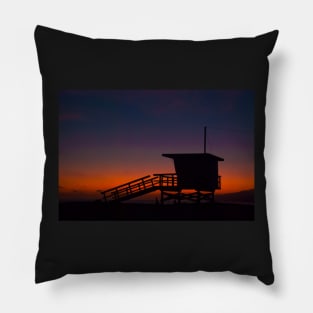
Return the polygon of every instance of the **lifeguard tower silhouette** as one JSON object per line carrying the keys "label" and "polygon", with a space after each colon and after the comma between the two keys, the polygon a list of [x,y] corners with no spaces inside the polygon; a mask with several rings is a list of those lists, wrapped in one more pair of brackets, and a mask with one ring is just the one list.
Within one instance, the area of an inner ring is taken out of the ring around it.
{"label": "lifeguard tower silhouette", "polygon": [[160,189],[160,202],[162,205],[169,200],[179,203],[182,201],[188,201],[200,203],[202,201],[207,201],[214,202],[214,196],[215,190],[221,189],[221,177],[218,173],[218,162],[225,159],[206,152],[206,127],[204,127],[204,153],[190,153],[162,154],[162,156],[174,159],[175,173],[168,173],[148,175],[115,187],[104,191],[100,191],[103,196],[104,203],[120,202],[132,199]]}

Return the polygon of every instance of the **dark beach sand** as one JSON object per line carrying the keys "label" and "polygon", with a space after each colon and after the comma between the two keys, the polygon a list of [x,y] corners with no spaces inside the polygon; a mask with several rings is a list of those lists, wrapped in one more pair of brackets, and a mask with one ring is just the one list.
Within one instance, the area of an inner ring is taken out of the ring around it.
{"label": "dark beach sand", "polygon": [[246,204],[220,203],[212,203],[190,204],[186,203],[180,204],[168,204],[163,206],[154,204],[130,203],[111,204],[110,206],[100,202],[64,202],[59,204],[59,220],[65,220],[69,221],[78,220],[157,220],[237,220],[247,221],[254,220],[254,205]]}

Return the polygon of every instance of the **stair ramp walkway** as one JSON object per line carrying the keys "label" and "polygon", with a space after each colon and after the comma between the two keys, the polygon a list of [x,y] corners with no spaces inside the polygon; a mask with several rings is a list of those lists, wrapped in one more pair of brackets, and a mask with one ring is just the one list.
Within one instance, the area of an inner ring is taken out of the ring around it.
{"label": "stair ramp walkway", "polygon": [[103,200],[106,202],[117,202],[129,200],[143,195],[157,190],[170,191],[178,191],[177,182],[177,174],[170,173],[168,174],[153,174],[153,176],[149,175],[133,180],[121,185],[119,185],[113,188],[102,191],[100,191],[103,196]]}

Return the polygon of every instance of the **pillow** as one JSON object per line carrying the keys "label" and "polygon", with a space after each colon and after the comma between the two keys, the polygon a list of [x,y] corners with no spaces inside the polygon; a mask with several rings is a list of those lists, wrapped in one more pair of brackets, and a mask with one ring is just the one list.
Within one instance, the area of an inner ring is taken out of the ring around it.
{"label": "pillow", "polygon": [[278,35],[276,30],[256,37],[201,41],[181,40],[140,40],[94,39],[67,33],[37,25],[35,35],[43,92],[43,126],[46,157],[39,248],[36,261],[35,283],[39,283],[59,278],[67,274],[113,271],[169,272],[214,271],[226,271],[255,276],[265,284],[272,284],[274,280],[269,242],[269,234],[266,210],[264,169],[265,107],[269,65],[267,56],[272,52]]}

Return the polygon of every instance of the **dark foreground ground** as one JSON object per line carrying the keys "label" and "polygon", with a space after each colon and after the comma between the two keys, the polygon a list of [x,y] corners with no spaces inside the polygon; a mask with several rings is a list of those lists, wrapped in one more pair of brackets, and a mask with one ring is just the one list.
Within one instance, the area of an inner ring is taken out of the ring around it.
{"label": "dark foreground ground", "polygon": [[159,205],[149,204],[123,203],[116,205],[106,206],[100,202],[65,202],[59,204],[59,220],[254,220],[254,205],[244,204],[217,203],[187,204],[168,204],[163,206]]}

